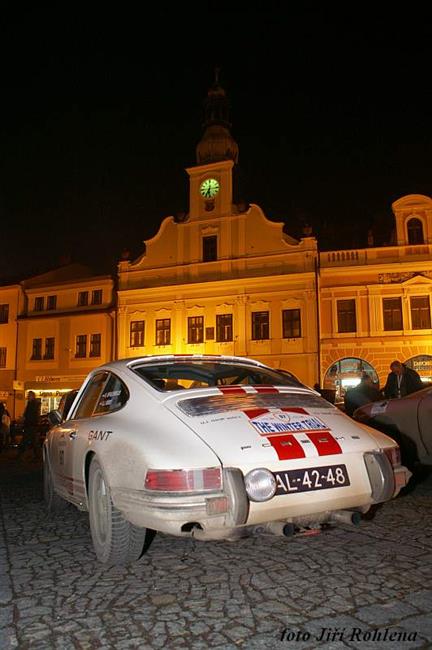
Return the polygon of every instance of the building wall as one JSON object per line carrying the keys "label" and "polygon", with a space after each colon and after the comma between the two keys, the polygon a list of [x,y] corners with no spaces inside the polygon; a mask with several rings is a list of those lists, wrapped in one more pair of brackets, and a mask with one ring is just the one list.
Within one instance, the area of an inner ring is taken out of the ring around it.
{"label": "building wall", "polygon": [[[395,202],[394,213],[399,242],[398,246],[341,251],[331,251],[320,254],[320,300],[322,380],[325,384],[326,375],[336,362],[348,358],[357,358],[370,364],[375,371],[382,387],[386,380],[390,364],[395,358],[405,362],[417,356],[431,356],[430,365],[432,369],[432,331],[431,327],[415,328],[413,322],[412,297],[423,297],[429,304],[429,319],[432,300],[432,247],[429,230],[432,201],[429,197],[410,195]],[[338,300],[355,300],[356,312],[356,331],[344,333],[339,331],[337,307]],[[385,298],[400,298],[402,309],[402,322],[399,330],[387,330],[384,324],[383,302]],[[413,245],[409,243],[407,225],[410,220],[425,214],[429,215],[428,219],[423,219],[423,242]],[[427,370],[425,378],[430,374]]]}

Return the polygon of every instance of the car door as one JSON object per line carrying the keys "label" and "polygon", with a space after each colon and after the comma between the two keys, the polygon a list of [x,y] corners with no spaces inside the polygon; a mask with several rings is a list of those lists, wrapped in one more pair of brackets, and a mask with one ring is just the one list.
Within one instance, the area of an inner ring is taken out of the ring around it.
{"label": "car door", "polygon": [[79,401],[69,414],[69,419],[59,426],[55,438],[57,448],[55,454],[57,475],[61,492],[69,500],[79,505],[85,497],[85,488],[83,470],[85,453],[88,446],[88,436],[89,424],[96,406],[107,382],[109,376],[109,372],[103,371],[93,375],[87,384]]}

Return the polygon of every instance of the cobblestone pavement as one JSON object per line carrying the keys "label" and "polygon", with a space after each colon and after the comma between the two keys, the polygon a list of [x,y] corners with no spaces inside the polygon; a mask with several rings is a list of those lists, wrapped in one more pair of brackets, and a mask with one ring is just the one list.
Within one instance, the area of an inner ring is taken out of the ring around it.
{"label": "cobblestone pavement", "polygon": [[107,567],[96,562],[90,538],[87,515],[71,507],[60,515],[48,516],[43,503],[41,466],[25,460],[19,463],[0,454],[1,517],[0,522],[0,648],[41,649],[207,648],[228,649],[294,648],[301,650],[316,648],[390,648],[432,648],[432,476],[427,477],[410,492],[379,509],[373,519],[364,521],[359,528],[345,527],[331,529],[317,536],[290,540],[272,536],[248,538],[237,542],[203,542],[158,535],[142,561],[129,568]]}

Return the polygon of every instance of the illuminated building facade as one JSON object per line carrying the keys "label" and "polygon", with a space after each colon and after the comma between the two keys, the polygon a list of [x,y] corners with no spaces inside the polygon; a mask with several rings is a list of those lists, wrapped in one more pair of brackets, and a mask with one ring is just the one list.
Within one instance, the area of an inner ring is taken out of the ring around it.
{"label": "illuminated building facade", "polygon": [[253,356],[276,368],[289,369],[307,383],[315,383],[318,369],[317,289],[317,244],[314,237],[304,237],[299,242],[283,232],[283,224],[269,221],[257,205],[245,204],[238,195],[237,172],[238,148],[230,133],[225,93],[216,80],[208,95],[205,108],[205,131],[197,147],[197,165],[186,170],[189,177],[189,210],[183,219],[165,217],[156,236],[145,242],[145,253],[135,261],[122,261],[119,265],[118,296],[119,356],[130,357],[144,354],[197,353]]}
{"label": "illuminated building facade", "polygon": [[398,359],[418,371],[423,380],[432,382],[432,338],[431,315],[432,261],[432,198],[421,195],[407,195],[394,202],[392,206],[395,220],[395,245],[346,251],[340,250],[320,253],[320,346],[321,374],[326,388],[334,388],[339,396],[347,386],[357,383],[361,370],[366,370],[383,386],[393,360]]}
{"label": "illuminated building facade", "polygon": [[41,412],[45,413],[56,407],[63,393],[73,388],[79,387],[90,370],[115,356],[116,317],[114,303],[113,279],[109,276],[94,276],[89,269],[80,265],[68,265],[54,271],[28,279],[17,285],[0,288],[0,295],[8,306],[9,317],[6,331],[5,324],[0,324],[0,346],[6,348],[6,373],[0,368],[0,378],[4,397],[11,415],[18,416],[23,412],[27,392],[32,389],[41,401]]}

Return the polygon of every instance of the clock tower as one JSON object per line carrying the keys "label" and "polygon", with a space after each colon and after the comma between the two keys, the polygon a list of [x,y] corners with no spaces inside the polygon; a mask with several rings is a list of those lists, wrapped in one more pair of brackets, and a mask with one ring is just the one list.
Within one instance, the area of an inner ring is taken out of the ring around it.
{"label": "clock tower", "polygon": [[229,103],[224,89],[219,84],[219,69],[216,68],[214,82],[207,94],[204,104],[204,112],[203,135],[196,148],[196,157],[197,165],[186,170],[190,177],[190,194],[189,217],[193,219],[226,216],[232,213],[233,193],[233,176],[236,177],[239,150],[236,142],[230,132],[231,124],[229,120]]}

